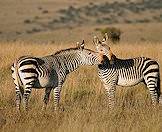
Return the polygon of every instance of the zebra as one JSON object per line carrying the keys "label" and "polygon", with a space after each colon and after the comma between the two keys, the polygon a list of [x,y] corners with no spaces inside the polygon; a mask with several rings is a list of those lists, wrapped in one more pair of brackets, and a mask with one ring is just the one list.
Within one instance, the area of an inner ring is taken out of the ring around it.
{"label": "zebra", "polygon": [[98,74],[101,81],[102,81],[107,94],[108,95],[109,107],[111,109],[114,107],[115,103],[115,97],[116,85],[123,86],[133,86],[138,84],[138,83],[142,82],[146,85],[149,90],[152,102],[154,106],[158,103],[161,103],[161,99],[160,94],[161,94],[160,89],[160,74],[159,65],[155,60],[145,57],[139,57],[127,59],[120,59],[115,56],[112,52],[110,48],[107,44],[107,40],[105,38],[101,41],[96,37],[94,37],[93,42],[99,55],[99,60],[103,63],[98,65]]}
{"label": "zebra", "polygon": [[52,88],[54,92],[54,110],[58,110],[60,97],[60,94],[62,86],[65,80],[67,75],[75,70],[81,65],[98,65],[99,62],[97,58],[97,54],[95,51],[88,49],[84,48],[84,39],[82,43],[77,43],[77,45],[79,45],[74,48],[70,48],[58,51],[54,54],[39,58],[38,57],[28,56],[24,56],[17,59],[13,64],[11,68],[12,72],[12,76],[14,80],[14,83],[16,87],[16,107],[19,112],[20,110],[21,101],[22,99],[23,106],[26,111],[28,108],[28,100],[31,93],[32,88],[40,89],[41,88],[45,88],[45,92],[43,104],[43,109],[45,110],[49,101],[49,98]]}

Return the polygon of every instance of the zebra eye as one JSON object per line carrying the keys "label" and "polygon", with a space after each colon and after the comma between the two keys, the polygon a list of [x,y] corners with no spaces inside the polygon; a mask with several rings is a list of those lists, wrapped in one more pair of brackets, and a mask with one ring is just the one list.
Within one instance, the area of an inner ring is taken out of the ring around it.
{"label": "zebra eye", "polygon": [[90,55],[91,55],[91,52],[87,53]]}
{"label": "zebra eye", "polygon": [[102,49],[99,51],[104,51]]}

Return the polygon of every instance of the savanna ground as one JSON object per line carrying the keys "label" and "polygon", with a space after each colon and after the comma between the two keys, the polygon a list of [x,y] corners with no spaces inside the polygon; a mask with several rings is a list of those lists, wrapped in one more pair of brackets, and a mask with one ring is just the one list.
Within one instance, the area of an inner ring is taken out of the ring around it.
{"label": "savanna ground", "polygon": [[116,97],[117,103],[114,110],[110,112],[107,104],[107,100],[104,89],[97,75],[97,66],[83,66],[68,76],[66,81],[63,86],[61,94],[60,109],[58,113],[53,112],[53,101],[52,92],[48,107],[46,111],[42,111],[44,89],[38,90],[33,89],[29,104],[29,111],[18,114],[15,108],[15,90],[10,69],[13,61],[19,56],[26,55],[42,56],[52,54],[58,50],[75,46],[77,41],[81,41],[85,38],[86,47],[90,48],[94,50],[95,48],[92,42],[93,35],[101,35],[95,29],[114,26],[122,30],[121,43],[111,46],[112,50],[117,57],[122,58],[129,58],[139,56],[146,56],[157,60],[161,68],[162,62],[162,13],[162,5],[160,0],[116,0],[116,3],[112,0],[70,0],[48,0],[44,1],[40,0],[5,0],[0,2],[0,90],[0,131],[5,132],[11,131],[15,132],[24,131],[36,131],[81,132],[154,132],[162,132],[162,106],[152,107],[148,90],[142,83],[132,87],[117,87]]}
{"label": "savanna ground", "polygon": [[[41,111],[44,90],[33,90],[29,103],[29,111],[18,114],[15,108],[15,98],[14,85],[12,80],[11,75],[10,67],[14,59],[23,54],[28,54],[37,56],[41,56],[51,54],[57,50],[69,47],[74,47],[72,46],[76,44],[67,44],[56,46],[56,44],[46,44],[38,45],[21,42],[12,42],[14,43],[2,44],[0,51],[1,60],[0,67],[0,83],[0,119],[1,131],[43,131],[41,132],[48,131],[88,131],[95,132],[106,131],[104,132],[111,131],[109,132],[115,131],[126,132],[130,131],[135,132],[160,132],[162,129],[162,107],[157,106],[156,108],[151,107],[150,98],[147,88],[142,84],[132,87],[122,88],[124,87],[117,87],[116,97],[117,101],[117,105],[113,112],[110,113],[108,107],[105,92],[103,87],[97,75],[97,70],[96,66],[84,66],[76,71],[70,74],[69,75],[63,87],[61,94],[60,110],[57,114],[53,110],[53,102],[52,93],[50,100],[49,105],[46,111]],[[161,43],[152,44],[154,43],[142,43],[144,44],[139,44],[135,47],[129,44],[124,44],[112,46],[112,49],[116,55],[122,57],[120,58],[134,57],[138,55],[141,56],[148,56],[157,60],[161,65],[162,61],[162,57],[161,50],[162,48]],[[89,42],[87,44],[89,48],[94,49],[94,46]]]}

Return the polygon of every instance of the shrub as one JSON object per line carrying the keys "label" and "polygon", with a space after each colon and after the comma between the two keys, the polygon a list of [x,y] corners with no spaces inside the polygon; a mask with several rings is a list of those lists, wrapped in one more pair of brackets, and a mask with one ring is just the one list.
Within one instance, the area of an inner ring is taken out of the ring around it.
{"label": "shrub", "polygon": [[106,32],[108,34],[108,38],[114,43],[116,43],[120,41],[121,31],[120,29],[113,27],[108,27],[104,28],[100,29],[102,28],[98,29],[96,29],[100,31],[102,36],[104,36]]}
{"label": "shrub", "polygon": [[32,23],[32,21],[28,19],[24,20],[25,25],[26,24],[28,24]]}
{"label": "shrub", "polygon": [[47,10],[43,10],[42,13],[45,14],[49,13],[49,11]]}

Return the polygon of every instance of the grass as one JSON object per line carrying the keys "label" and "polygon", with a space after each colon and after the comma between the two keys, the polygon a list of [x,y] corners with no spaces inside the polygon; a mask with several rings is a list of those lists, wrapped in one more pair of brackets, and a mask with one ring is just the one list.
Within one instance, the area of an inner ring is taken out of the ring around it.
{"label": "grass", "polygon": [[[53,110],[53,98],[51,93],[50,101],[46,111],[41,111],[44,89],[38,90],[33,89],[29,104],[29,112],[16,113],[15,104],[15,90],[12,78],[11,77],[10,67],[14,59],[23,55],[29,55],[42,56],[51,54],[60,49],[74,46],[74,44],[45,44],[39,45],[22,42],[0,43],[0,54],[0,131],[3,132],[36,131],[44,132],[48,131],[67,132],[81,132],[85,131],[92,132],[162,132],[162,107],[158,106],[154,109],[150,102],[150,97],[148,91],[144,85],[140,84],[136,86],[127,88],[117,87],[116,97],[117,103],[115,108],[111,113],[108,108],[107,101],[104,89],[97,75],[97,70],[95,66],[84,66],[69,75],[63,87],[61,94],[60,110],[57,114]],[[119,58],[128,58],[138,56],[145,56],[153,58],[162,64],[162,47],[161,43],[154,44],[146,42],[143,44],[127,44],[113,45],[112,50]],[[89,42],[88,47],[94,49],[94,48]]]}

